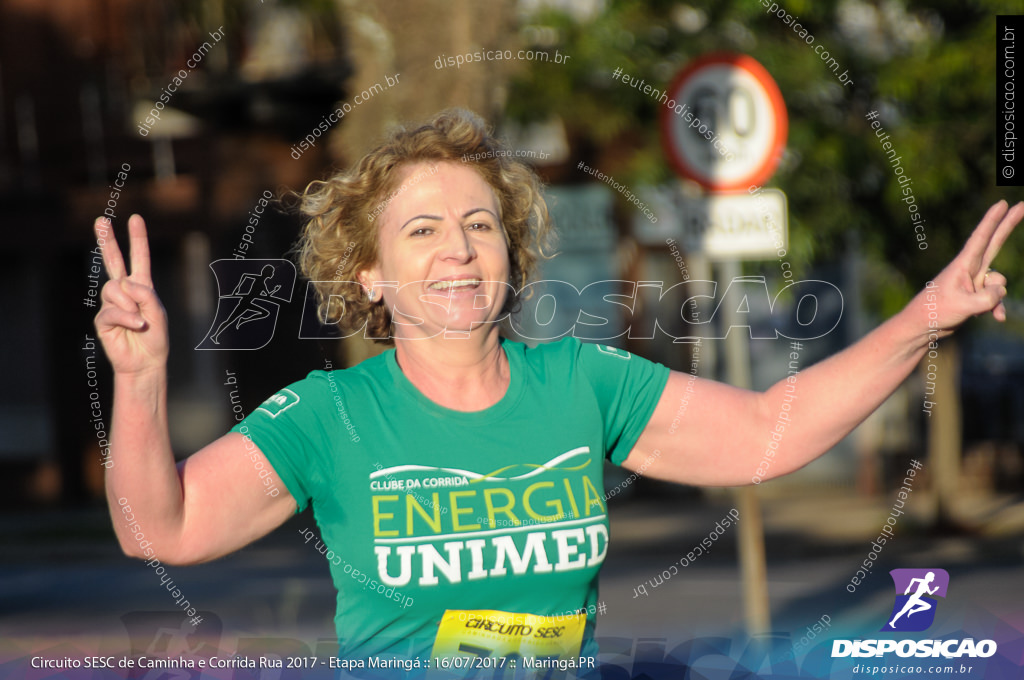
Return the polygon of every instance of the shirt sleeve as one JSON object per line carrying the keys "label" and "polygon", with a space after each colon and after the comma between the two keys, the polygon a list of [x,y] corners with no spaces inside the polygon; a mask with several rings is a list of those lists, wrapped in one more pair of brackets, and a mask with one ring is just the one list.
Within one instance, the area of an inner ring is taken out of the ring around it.
{"label": "shirt sleeve", "polygon": [[324,419],[323,405],[327,386],[326,374],[321,371],[314,371],[305,379],[280,390],[268,398],[243,420],[230,429],[249,438],[260,449],[297,503],[297,513],[306,508],[327,475],[325,464],[325,452],[331,451],[330,432]]}
{"label": "shirt sleeve", "polygon": [[577,366],[591,386],[600,408],[605,430],[606,455],[615,465],[621,465],[632,449],[652,416],[662,394],[670,373],[667,367],[613,346],[579,342],[577,353]]}

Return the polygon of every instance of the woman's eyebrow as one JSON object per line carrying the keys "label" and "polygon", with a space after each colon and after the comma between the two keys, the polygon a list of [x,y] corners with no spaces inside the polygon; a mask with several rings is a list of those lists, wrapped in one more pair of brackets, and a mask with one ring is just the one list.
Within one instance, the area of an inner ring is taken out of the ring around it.
{"label": "woman's eyebrow", "polygon": [[461,216],[464,218],[468,217],[478,212],[486,212],[490,214],[497,219],[501,219],[494,212],[487,208],[481,207],[477,207],[479,208],[474,208],[468,211]]}
{"label": "woman's eyebrow", "polygon": [[[429,214],[421,214],[413,217],[403,224],[399,231],[403,230],[407,226],[412,222],[418,219],[424,219],[439,220],[443,219],[441,216]],[[497,219],[501,219],[491,210],[483,207],[477,207],[469,210],[462,215],[462,219],[468,217],[478,212],[487,212]]]}
{"label": "woman's eyebrow", "polygon": [[437,215],[421,214],[411,218],[405,223],[400,227],[400,231],[402,230],[412,222],[418,219],[425,219],[440,220],[443,218]]}

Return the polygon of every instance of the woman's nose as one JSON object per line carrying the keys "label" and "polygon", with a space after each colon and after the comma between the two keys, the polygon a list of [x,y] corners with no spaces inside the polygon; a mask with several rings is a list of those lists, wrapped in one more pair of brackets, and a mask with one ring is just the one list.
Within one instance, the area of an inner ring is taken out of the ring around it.
{"label": "woman's nose", "polygon": [[444,241],[442,252],[444,258],[450,258],[462,262],[469,261],[474,256],[474,249],[467,233],[459,226],[447,230]]}

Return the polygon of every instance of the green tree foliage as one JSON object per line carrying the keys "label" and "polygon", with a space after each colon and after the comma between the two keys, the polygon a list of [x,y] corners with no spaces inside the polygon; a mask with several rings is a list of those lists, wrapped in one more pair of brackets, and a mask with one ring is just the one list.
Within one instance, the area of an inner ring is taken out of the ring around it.
{"label": "green tree foliage", "polygon": [[[812,46],[757,0],[709,0],[693,2],[608,0],[600,12],[581,17],[549,7],[526,19],[521,35],[527,46],[572,55],[567,65],[535,62],[514,82],[509,99],[509,116],[523,122],[556,115],[563,119],[575,143],[595,147],[627,144],[630,151],[625,167],[609,169],[632,184],[667,182],[673,176],[661,150],[657,101],[611,77],[616,67],[663,90],[690,59],[713,50],[749,53],[770,71],[783,93],[790,119],[787,151],[771,184],[785,190],[790,204],[791,257],[797,266],[839,257],[855,235],[872,265],[866,277],[872,307],[888,316],[955,254],[985,209],[1001,197],[1013,202],[1024,198],[1022,189],[995,186],[995,124],[996,14],[1015,14],[1020,5],[1003,0],[921,2],[844,0],[832,3],[793,0],[779,4],[815,38]],[[927,250],[920,250],[900,185],[865,114],[879,110],[881,123],[898,153],[925,221]],[[1017,234],[994,264],[1014,280],[1020,278],[1024,235]],[[822,44],[854,81],[845,88],[813,48]],[[1020,284],[1011,284],[1010,296],[1021,295]]]}

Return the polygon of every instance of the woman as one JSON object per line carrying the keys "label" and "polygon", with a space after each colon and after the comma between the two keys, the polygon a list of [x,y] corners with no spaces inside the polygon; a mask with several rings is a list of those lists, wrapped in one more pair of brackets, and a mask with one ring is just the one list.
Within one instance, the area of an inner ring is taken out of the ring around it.
{"label": "woman", "polygon": [[[151,284],[145,223],[136,215],[129,220],[132,268],[130,276],[112,236],[102,250],[109,277],[95,325],[116,374],[111,467],[107,472],[107,493],[120,543],[127,554],[189,565],[223,556],[268,533],[296,512],[312,504],[338,594],[336,623],[342,659],[399,658],[594,656],[592,604],[608,538],[601,470],[604,458],[653,477],[687,484],[728,486],[751,483],[784,396],[782,382],[761,394],[701,379],[692,384],[685,426],[671,426],[691,378],[619,350],[566,339],[532,349],[501,338],[500,323],[515,306],[547,230],[547,212],[532,171],[508,157],[477,117],[449,110],[418,129],[398,131],[348,173],[309,186],[301,204],[309,219],[300,244],[303,273],[318,284],[325,316],[396,347],[347,371],[319,371],[275,394],[225,436],[175,466],[166,419],[167,320]],[[801,372],[788,430],[764,479],[795,471],[829,449],[866,417],[908,376],[933,342],[973,315],[989,311],[1004,321],[1005,278],[987,267],[1024,212],[1000,202],[989,210],[957,258],[906,308],[850,348]],[[117,508],[128,502],[153,547],[144,553]],[[275,472],[260,480],[253,461]],[[270,484],[288,492],[269,495]]]}

